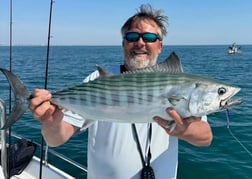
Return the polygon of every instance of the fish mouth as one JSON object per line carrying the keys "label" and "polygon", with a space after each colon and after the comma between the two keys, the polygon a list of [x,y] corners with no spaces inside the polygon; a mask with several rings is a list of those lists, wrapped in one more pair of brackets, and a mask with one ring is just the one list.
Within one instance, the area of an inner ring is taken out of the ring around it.
{"label": "fish mouth", "polygon": [[240,88],[236,87],[237,88],[233,88],[233,93],[231,95],[224,99],[220,101],[220,109],[226,109],[230,107],[240,105],[242,102],[243,104],[243,99],[239,98],[240,99],[233,99],[232,97],[236,95],[240,90]]}
{"label": "fish mouth", "polygon": [[228,99],[221,100],[220,104],[220,108],[222,109],[226,109],[230,107],[240,105],[242,103],[243,103],[244,100],[240,98],[241,99],[237,99],[227,98]]}

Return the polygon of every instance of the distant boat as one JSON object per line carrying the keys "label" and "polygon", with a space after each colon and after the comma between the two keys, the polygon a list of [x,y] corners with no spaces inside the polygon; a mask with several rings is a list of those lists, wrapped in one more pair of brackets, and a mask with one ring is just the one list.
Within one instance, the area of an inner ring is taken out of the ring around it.
{"label": "distant boat", "polygon": [[230,54],[240,54],[241,52],[240,48],[241,50],[241,46],[237,46],[236,43],[233,43],[230,47],[229,45],[228,52]]}

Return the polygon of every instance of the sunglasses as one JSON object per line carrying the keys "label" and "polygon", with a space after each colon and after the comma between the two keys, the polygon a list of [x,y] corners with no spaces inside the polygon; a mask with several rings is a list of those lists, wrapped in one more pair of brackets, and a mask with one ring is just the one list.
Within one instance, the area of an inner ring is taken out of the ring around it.
{"label": "sunglasses", "polygon": [[162,41],[160,40],[162,40],[160,36],[158,34],[147,32],[143,33],[133,32],[127,32],[124,37],[128,42],[137,42],[140,38],[141,37],[144,42],[148,42],[152,43],[157,41],[158,40]]}

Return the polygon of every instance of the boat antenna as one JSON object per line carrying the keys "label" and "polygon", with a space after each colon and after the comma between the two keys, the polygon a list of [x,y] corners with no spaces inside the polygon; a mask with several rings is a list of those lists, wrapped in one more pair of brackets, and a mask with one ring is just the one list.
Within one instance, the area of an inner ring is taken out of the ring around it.
{"label": "boat antenna", "polygon": [[[50,47],[51,31],[51,22],[52,12],[54,0],[51,0],[50,3],[49,21],[48,32],[47,49],[46,61],[45,76],[44,89],[47,89],[48,79],[48,75],[49,61]],[[41,144],[40,161],[40,169],[39,178],[42,179],[42,171],[43,161],[44,145],[44,140],[42,135],[41,138]],[[47,144],[46,147],[47,148],[48,148]]]}

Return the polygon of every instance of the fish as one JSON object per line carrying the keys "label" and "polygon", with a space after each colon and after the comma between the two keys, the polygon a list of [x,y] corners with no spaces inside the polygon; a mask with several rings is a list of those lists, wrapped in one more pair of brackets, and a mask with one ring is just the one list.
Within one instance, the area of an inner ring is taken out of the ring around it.
{"label": "fish", "polygon": [[[163,62],[151,67],[127,72],[120,74],[114,74],[106,70],[99,66],[96,66],[100,76],[97,79],[53,92],[51,102],[63,110],[68,111],[81,116],[83,120],[92,121],[102,121],[126,123],[148,123],[153,121],[153,116],[159,116],[172,122],[172,120],[165,111],[169,107],[173,108],[180,114],[183,119],[192,116],[199,117],[224,110],[231,107],[236,106],[242,103],[244,99],[233,99],[232,97],[238,93],[241,88],[213,79],[194,74],[184,73],[180,60],[174,51],[170,56]],[[15,97],[15,104],[10,114],[7,122],[1,129],[6,129],[13,125],[23,114],[29,107],[30,101],[33,97],[20,79],[14,74],[6,69],[0,68],[0,70],[6,77],[10,85]]]}

